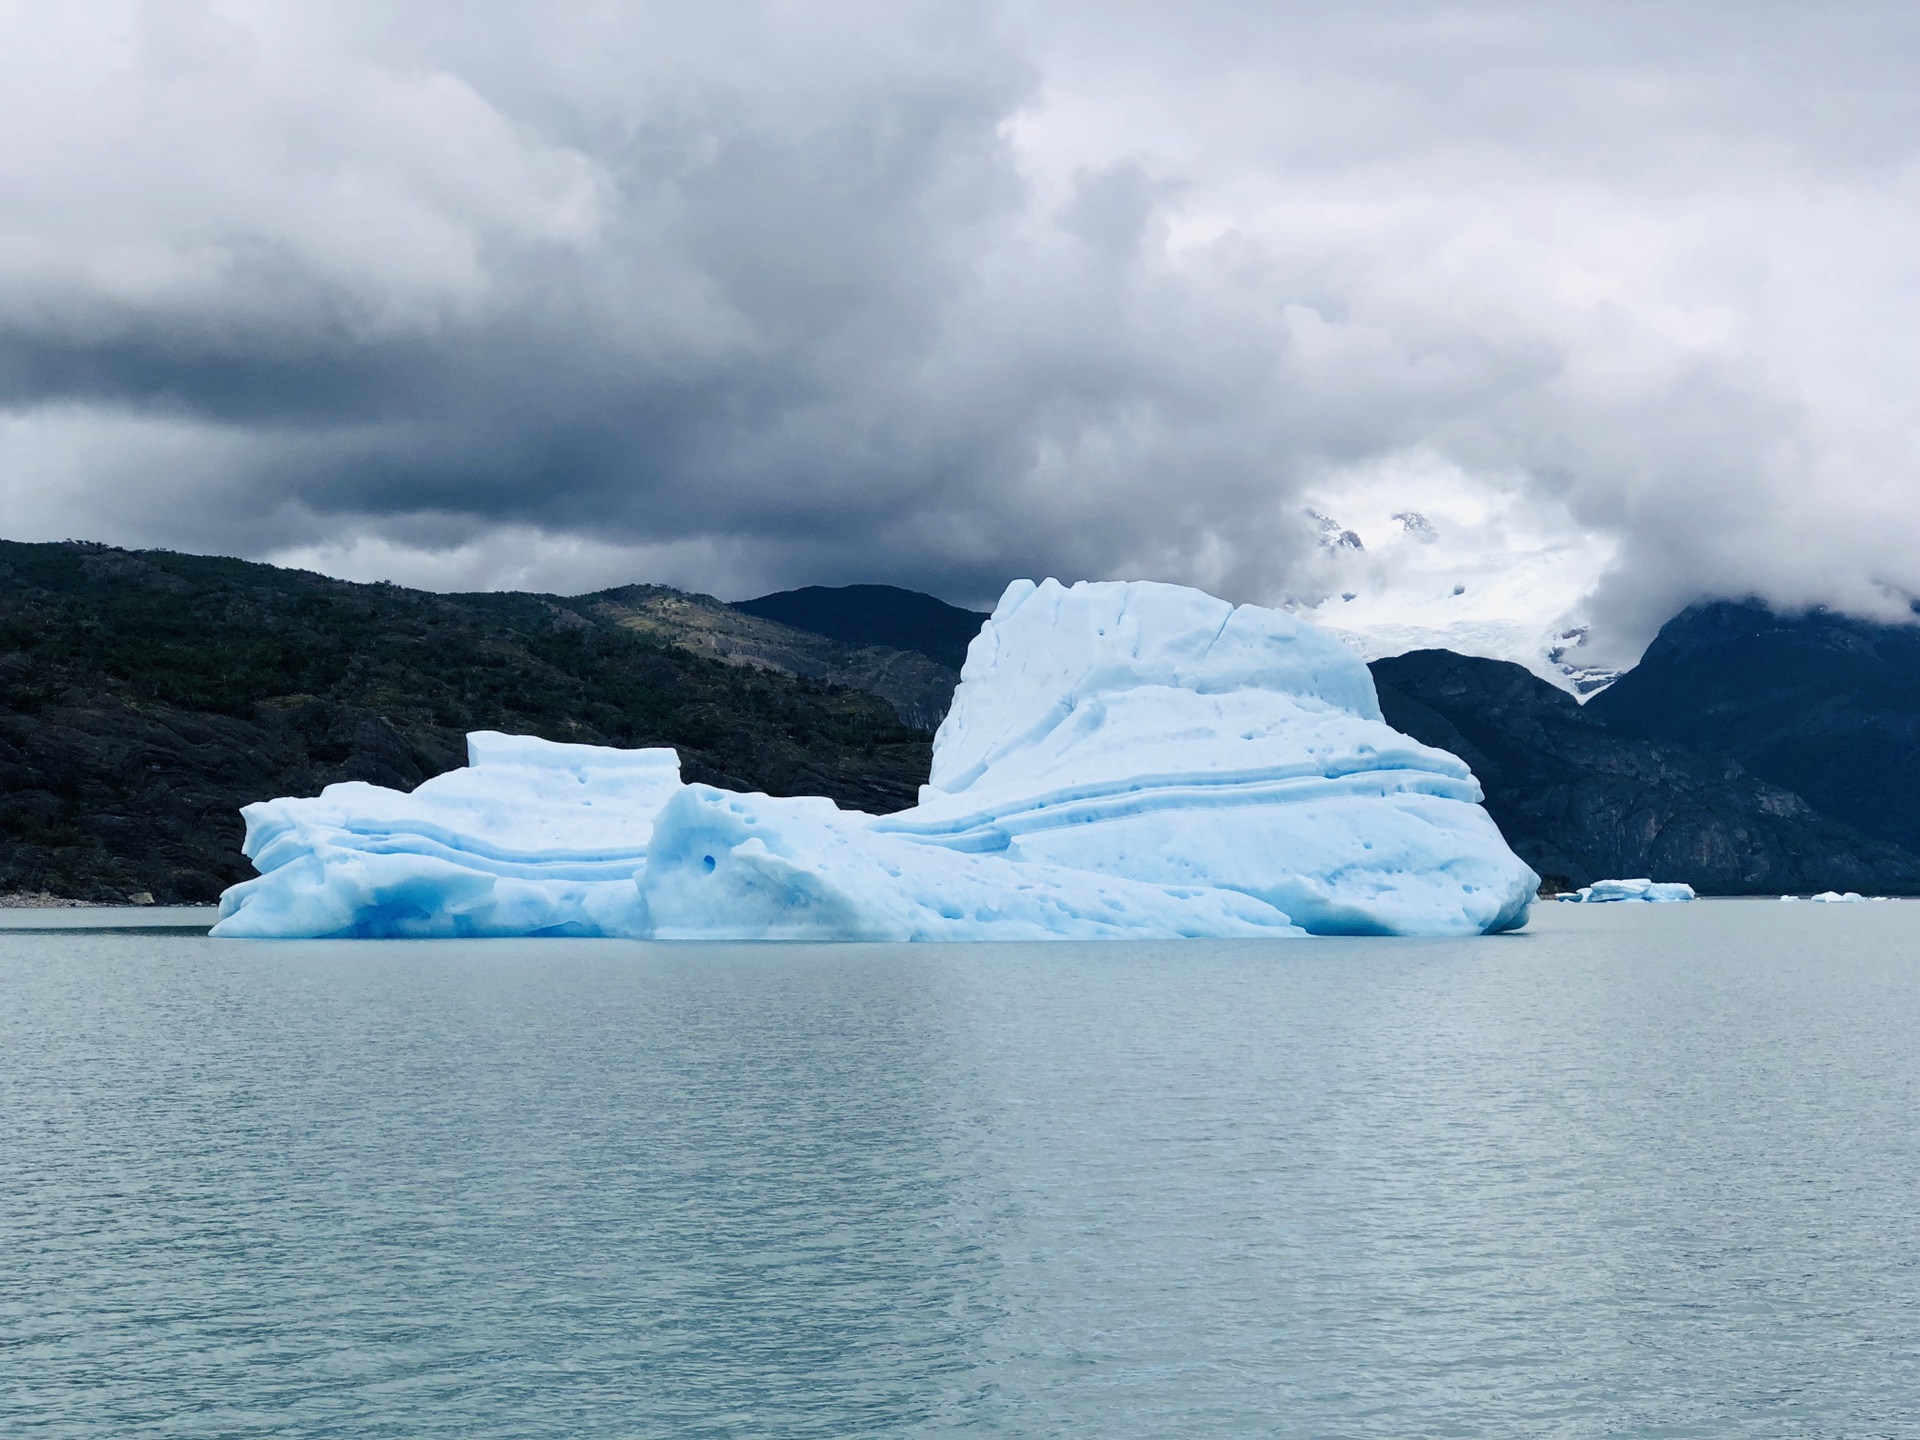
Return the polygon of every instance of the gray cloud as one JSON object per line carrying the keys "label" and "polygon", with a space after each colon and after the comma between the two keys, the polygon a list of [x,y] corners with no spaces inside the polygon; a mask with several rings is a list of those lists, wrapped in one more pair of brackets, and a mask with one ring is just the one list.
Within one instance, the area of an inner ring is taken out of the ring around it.
{"label": "gray cloud", "polygon": [[979,603],[1012,574],[1158,575],[1270,601],[1325,583],[1305,508],[1403,470],[1520,501],[1617,557],[1592,601],[1601,631],[1624,654],[1694,594],[1753,592],[1891,613],[1920,587],[1920,415],[1916,25],[1906,7],[1686,6],[1280,6],[598,5],[75,4],[0,19],[0,488],[8,533],[234,550],[429,584],[576,587],[647,577],[735,594],[805,581],[895,580]]}

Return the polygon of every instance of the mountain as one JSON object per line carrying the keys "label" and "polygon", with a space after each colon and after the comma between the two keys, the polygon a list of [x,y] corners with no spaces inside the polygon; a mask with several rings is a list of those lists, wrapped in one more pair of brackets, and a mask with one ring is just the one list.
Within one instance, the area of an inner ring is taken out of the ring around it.
{"label": "mountain", "polygon": [[[114,901],[143,890],[163,901],[207,900],[251,870],[239,852],[241,804],[355,778],[404,789],[463,762],[467,730],[499,729],[591,743],[674,745],[689,779],[778,794],[822,794],[872,812],[908,807],[928,772],[929,734],[951,699],[959,647],[982,618],[924,595],[877,585],[789,592],[734,606],[658,586],[632,586],[575,597],[523,594],[440,595],[230,560],[76,544],[0,544],[0,888]],[[1585,706],[1520,665],[1427,650],[1372,663],[1388,722],[1466,759],[1486,787],[1488,808],[1522,858],[1567,884],[1634,873],[1687,880],[1708,893],[1775,893],[1828,888],[1920,894],[1920,631],[1820,614],[1781,618],[1748,604],[1698,606],[1670,622],[1639,667]]]}
{"label": "mountain", "polygon": [[1706,894],[1809,893],[1828,889],[1920,894],[1920,855],[1816,810],[1803,796],[1748,771],[1727,756],[1622,732],[1595,713],[1605,694],[1583,708],[1571,696],[1514,663],[1428,650],[1371,662],[1384,716],[1396,729],[1461,756],[1482,782],[1488,810],[1515,851],[1556,888],[1569,888],[1602,878],[1640,876],[1687,881]]}
{"label": "mountain", "polygon": [[920,654],[957,675],[964,663],[967,648],[989,615],[953,606],[926,594],[887,585],[854,585],[839,587],[809,587],[770,594],[734,604],[736,610],[857,646],[877,646]]}
{"label": "mountain", "polygon": [[[579,597],[577,602],[598,619],[661,642],[737,666],[758,668],[865,691],[890,701],[904,724],[930,733],[943,720],[958,682],[957,667],[948,667],[917,650],[837,637],[782,623],[705,596],[649,585],[632,585]],[[912,597],[938,606],[943,603],[926,596]]]}
{"label": "mountain", "polygon": [[1817,809],[1891,844],[1920,849],[1920,627],[1881,624],[1820,611],[1782,617],[1753,602],[1718,602],[1692,607],[1666,624],[1637,667],[1588,704],[1589,712],[1617,731],[1658,741],[1693,746],[1728,756],[1754,775],[1796,793]]}
{"label": "mountain", "polygon": [[[617,592],[576,598],[523,594],[438,595],[389,585],[360,585],[244,561],[74,544],[0,544],[0,891],[47,891],[76,898],[114,900],[144,890],[162,902],[208,900],[252,870],[238,852],[241,804],[277,795],[310,794],[335,780],[360,779],[404,789],[463,762],[466,731],[492,728],[589,743],[675,746],[688,779],[777,794],[825,794],[844,804],[881,812],[911,805],[929,766],[929,739],[879,697],[769,667],[693,653],[632,625]],[[698,612],[720,602],[683,597]],[[795,634],[801,650],[819,639]]]}

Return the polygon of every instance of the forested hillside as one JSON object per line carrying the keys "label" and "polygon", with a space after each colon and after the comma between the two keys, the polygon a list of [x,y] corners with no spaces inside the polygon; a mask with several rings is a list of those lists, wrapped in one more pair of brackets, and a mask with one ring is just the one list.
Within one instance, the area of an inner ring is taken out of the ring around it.
{"label": "forested hillside", "polygon": [[241,561],[75,544],[0,544],[0,891],[45,891],[81,899],[118,900],[145,890],[163,903],[208,900],[252,871],[239,852],[239,805],[271,795],[313,793],[329,782],[356,778],[404,788],[463,762],[466,731],[493,728],[590,743],[676,746],[688,779],[778,794],[823,793],[844,804],[882,811],[910,805],[928,766],[929,736],[904,726],[887,701],[843,687],[694,654],[596,614],[595,599],[515,594],[436,595],[389,585],[362,585]]}

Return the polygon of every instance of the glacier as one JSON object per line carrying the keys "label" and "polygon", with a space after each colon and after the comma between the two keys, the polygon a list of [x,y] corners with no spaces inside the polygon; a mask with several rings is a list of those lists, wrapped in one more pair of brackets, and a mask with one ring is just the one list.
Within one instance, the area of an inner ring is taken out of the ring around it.
{"label": "glacier", "polygon": [[1386,726],[1366,666],[1336,637],[1285,612],[1230,604],[1194,589],[1148,581],[1061,583],[1013,582],[971,646],[951,710],[935,737],[930,778],[912,810],[874,817],[819,798],[741,794],[682,781],[673,749],[618,750],[482,732],[469,736],[469,764],[403,793],[357,782],[247,806],[245,851],[261,874],[227,891],[213,934],[224,937],[430,937],[563,935],[682,939],[991,940],[1487,933],[1524,925],[1539,879],[1505,844],[1465,763]]}

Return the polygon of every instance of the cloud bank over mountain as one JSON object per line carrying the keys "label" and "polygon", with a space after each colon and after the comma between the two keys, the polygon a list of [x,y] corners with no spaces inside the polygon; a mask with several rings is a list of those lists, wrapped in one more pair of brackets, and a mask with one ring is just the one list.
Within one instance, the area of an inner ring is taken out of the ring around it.
{"label": "cloud bank over mountain", "polygon": [[[1238,600],[1336,602],[1354,567],[1324,544],[1317,511],[1364,542],[1370,585],[1430,603],[1426,588],[1500,584],[1508,544],[1560,587],[1527,600],[1591,623],[1600,659],[1630,659],[1661,619],[1700,594],[1746,594],[1895,615],[1920,588],[1920,98],[1920,22],[1910,7],[1371,5],[811,4],[207,3],[0,6],[0,494],[6,534],[223,550],[428,585],[565,589],[647,578],[735,595],[806,582],[897,581],[979,605],[1011,575],[1139,576],[1195,583]],[[1397,512],[1433,515],[1439,550],[1406,543]]]}

